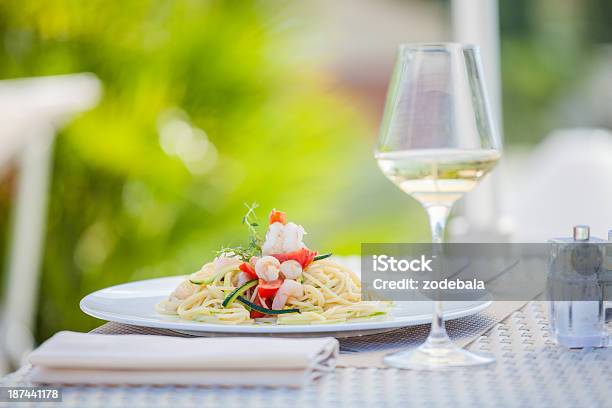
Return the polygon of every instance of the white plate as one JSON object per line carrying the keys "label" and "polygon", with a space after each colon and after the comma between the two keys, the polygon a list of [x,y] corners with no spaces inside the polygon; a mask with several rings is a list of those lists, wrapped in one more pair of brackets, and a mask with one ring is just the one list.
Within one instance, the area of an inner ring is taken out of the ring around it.
{"label": "white plate", "polygon": [[[390,314],[379,319],[364,320],[346,323],[297,325],[251,324],[253,325],[231,325],[204,323],[182,320],[177,317],[160,315],[155,310],[155,305],[169,294],[185,278],[181,276],[140,281],[118,285],[94,292],[81,300],[80,307],[84,312],[94,317],[109,321],[139,326],[168,329],[199,335],[257,334],[264,335],[328,334],[337,333],[337,337],[368,334],[363,331],[378,332],[396,328],[428,323],[432,322],[432,301],[399,302],[392,307]],[[444,303],[444,316],[446,320],[454,319],[475,314],[489,306],[492,302],[488,299],[479,301],[456,301]]]}

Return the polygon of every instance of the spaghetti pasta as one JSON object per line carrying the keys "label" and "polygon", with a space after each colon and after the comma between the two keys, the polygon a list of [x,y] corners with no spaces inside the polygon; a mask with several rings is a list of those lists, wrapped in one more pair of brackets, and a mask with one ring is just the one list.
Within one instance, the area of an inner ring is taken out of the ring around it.
{"label": "spaghetti pasta", "polygon": [[[300,312],[278,315],[276,319],[276,324],[302,324],[339,323],[358,318],[368,318],[385,314],[389,305],[384,302],[361,301],[361,282],[355,273],[341,264],[328,260],[319,260],[312,263],[303,273],[304,295],[298,298],[289,297],[286,309],[298,308]],[[188,280],[184,281],[171,296],[157,305],[157,311],[163,314],[176,315],[183,319],[209,323],[232,324],[247,324],[254,323],[248,307],[236,301],[228,307],[222,306],[224,299],[237,288],[238,275],[241,270],[237,268],[208,285],[193,284]],[[179,298],[181,286],[192,286],[193,293],[183,299]],[[246,298],[253,300],[256,295],[256,289],[246,293]]]}
{"label": "spaghetti pasta", "polygon": [[273,321],[278,324],[306,324],[339,323],[354,319],[370,318],[386,314],[389,304],[384,302],[361,301],[361,283],[359,277],[350,269],[327,258],[332,254],[320,255],[308,249],[301,240],[305,232],[301,226],[286,222],[285,214],[274,210],[270,215],[270,226],[264,243],[259,239],[254,228],[257,224],[248,220],[253,211],[251,207],[245,218],[252,236],[250,250],[240,248],[226,249],[212,262],[206,264],[177,287],[167,298],[156,305],[158,313],[174,315],[187,320],[225,324],[252,324],[258,319],[267,322]]}

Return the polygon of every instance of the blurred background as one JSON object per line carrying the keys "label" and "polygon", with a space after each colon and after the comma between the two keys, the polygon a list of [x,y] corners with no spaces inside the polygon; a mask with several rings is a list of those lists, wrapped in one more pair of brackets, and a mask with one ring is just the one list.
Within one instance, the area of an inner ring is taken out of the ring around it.
{"label": "blurred background", "polygon": [[[555,234],[566,235],[573,222],[592,222],[601,236],[612,224],[612,138],[606,129],[612,128],[612,2],[605,0],[426,0],[249,1],[59,0],[1,1],[0,6],[0,253],[3,303],[17,305],[24,318],[11,328],[5,305],[3,323],[4,338],[4,349],[20,351],[31,332],[37,342],[62,329],[88,331],[101,323],[79,311],[78,300],[91,291],[121,282],[191,272],[213,256],[219,246],[237,244],[247,239],[241,223],[245,202],[259,202],[261,218],[275,206],[306,227],[309,247],[342,255],[359,253],[361,242],[428,241],[429,235],[424,211],[383,177],[371,157],[398,42],[447,41],[462,37],[456,23],[479,24],[470,14],[484,5],[492,36],[485,36],[487,59],[494,101],[501,110],[506,156],[482,202],[494,202],[495,211],[471,230],[470,214],[482,212],[466,203],[458,209],[449,233],[458,239],[543,240]],[[17,79],[52,75],[44,81]],[[21,269],[36,271],[28,277]]]}

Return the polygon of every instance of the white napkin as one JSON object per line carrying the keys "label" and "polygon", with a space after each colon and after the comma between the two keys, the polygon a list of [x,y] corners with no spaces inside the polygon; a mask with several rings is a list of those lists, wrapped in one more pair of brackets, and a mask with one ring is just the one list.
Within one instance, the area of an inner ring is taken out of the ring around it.
{"label": "white napkin", "polygon": [[148,335],[111,335],[69,332],[59,332],[30,354],[29,359],[34,366],[30,378],[33,382],[44,383],[89,384],[168,384],[199,385],[255,385],[299,387],[334,369],[339,349],[338,341],[333,338],[292,339],[251,337],[229,338],[183,338]]}

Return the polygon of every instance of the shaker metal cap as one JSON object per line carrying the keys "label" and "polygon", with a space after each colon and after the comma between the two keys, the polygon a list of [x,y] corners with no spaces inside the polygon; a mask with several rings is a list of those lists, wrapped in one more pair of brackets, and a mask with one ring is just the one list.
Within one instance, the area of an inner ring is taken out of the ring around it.
{"label": "shaker metal cap", "polygon": [[590,237],[590,227],[586,225],[577,225],[573,227],[573,239],[576,241],[588,241]]}

